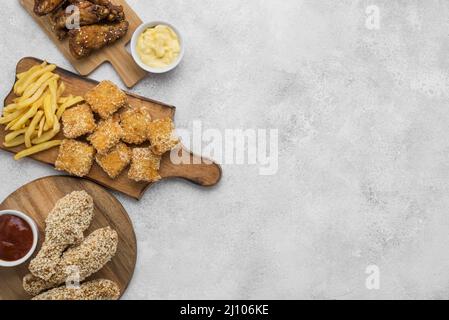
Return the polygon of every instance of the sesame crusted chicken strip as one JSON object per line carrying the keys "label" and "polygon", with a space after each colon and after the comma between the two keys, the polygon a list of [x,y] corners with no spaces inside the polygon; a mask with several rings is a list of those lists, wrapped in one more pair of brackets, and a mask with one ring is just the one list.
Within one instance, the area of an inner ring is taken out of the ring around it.
{"label": "sesame crusted chicken strip", "polygon": [[56,271],[48,281],[30,274],[26,275],[23,280],[23,286],[26,292],[33,296],[35,296],[44,291],[58,286],[65,282],[71,271],[75,267],[79,272],[79,281],[82,281],[103,268],[112,258],[116,253],[118,242],[118,236],[117,232],[109,227],[106,227],[95,231],[91,234],[78,246],[69,248],[63,255],[56,267]]}
{"label": "sesame crusted chicken strip", "polygon": [[93,217],[94,206],[92,197],[84,191],[74,191],[57,201],[55,206],[46,218],[45,240],[40,251],[30,264],[29,269],[32,274],[45,280],[49,280],[54,273],[65,249],[70,246],[81,242],[84,238],[83,233],[89,226]]}
{"label": "sesame crusted chicken strip", "polygon": [[115,282],[109,280],[102,279],[98,280],[95,280],[81,284],[79,288],[68,288],[64,286],[47,291],[33,298],[32,300],[115,300],[119,299],[120,295],[120,290],[118,286]]}
{"label": "sesame crusted chicken strip", "polygon": [[125,20],[117,23],[102,24],[98,24],[83,26],[78,29],[73,29],[69,31],[69,47],[72,54],[75,58],[80,59],[90,55],[93,51],[98,50],[108,45],[113,43],[123,37],[127,33],[129,26],[129,22]]}

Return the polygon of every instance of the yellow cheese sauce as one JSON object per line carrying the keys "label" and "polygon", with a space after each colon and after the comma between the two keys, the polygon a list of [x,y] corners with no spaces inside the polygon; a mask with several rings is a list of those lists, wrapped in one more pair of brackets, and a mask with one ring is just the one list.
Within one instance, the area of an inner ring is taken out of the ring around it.
{"label": "yellow cheese sauce", "polygon": [[163,25],[159,25],[146,29],[139,37],[137,43],[137,52],[143,63],[153,68],[163,68],[172,64],[178,57],[181,51],[179,38],[178,37],[174,30],[167,26]]}

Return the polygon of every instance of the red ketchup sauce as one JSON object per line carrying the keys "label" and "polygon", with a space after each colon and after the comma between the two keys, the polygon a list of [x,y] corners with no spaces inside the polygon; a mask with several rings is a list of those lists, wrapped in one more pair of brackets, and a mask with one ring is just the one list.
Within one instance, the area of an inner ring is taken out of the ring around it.
{"label": "red ketchup sauce", "polygon": [[33,243],[33,233],[29,224],[23,219],[14,215],[5,214],[7,215],[0,215],[0,260],[7,261],[16,261],[24,257],[32,247]]}

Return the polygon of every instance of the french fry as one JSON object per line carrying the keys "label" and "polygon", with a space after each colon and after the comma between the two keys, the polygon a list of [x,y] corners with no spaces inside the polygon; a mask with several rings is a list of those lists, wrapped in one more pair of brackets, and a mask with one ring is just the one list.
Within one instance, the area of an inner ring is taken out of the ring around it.
{"label": "french fry", "polygon": [[62,97],[67,87],[63,81],[59,82],[60,76],[54,73],[56,66],[44,62],[40,65],[35,65],[28,70],[17,75],[17,79],[13,90],[17,97],[13,99],[11,103],[3,108],[3,113],[0,119],[0,124],[6,125],[6,129],[11,131],[5,137],[4,146],[9,148],[19,146],[25,144],[26,149],[18,153],[14,158],[18,160],[22,158],[51,148],[60,144],[61,140],[52,140],[58,135],[61,130],[60,119],[65,110],[83,101],[83,97],[75,97],[72,95]]}
{"label": "french fry", "polygon": [[19,110],[17,111],[16,111],[0,118],[0,124],[6,124],[12,121],[18,117],[24,112],[20,110]]}
{"label": "french fry", "polygon": [[28,76],[24,82],[17,87],[17,92],[14,92],[18,95],[22,95],[28,86],[32,83],[42,75],[47,72],[51,72],[55,70],[57,66],[53,65],[49,65],[45,67],[32,73]]}
{"label": "french fry", "polygon": [[47,150],[56,146],[58,146],[63,142],[60,140],[55,140],[47,142],[39,144],[38,144],[30,148],[24,150],[16,154],[14,157],[15,160],[19,160],[25,157]]}
{"label": "french fry", "polygon": [[15,103],[11,103],[13,104],[10,104],[4,107],[3,110],[4,114],[6,112],[12,112],[16,111],[17,107],[17,104]]}
{"label": "french fry", "polygon": [[[40,65],[38,65],[34,66],[28,70],[24,72],[17,74],[17,79],[19,79],[19,80],[28,75],[42,68],[42,64]],[[16,84],[18,82],[17,80]]]}
{"label": "french fry", "polygon": [[38,135],[38,137],[39,139],[42,135],[45,123],[45,119],[46,121],[45,117],[42,117],[39,124]]}
{"label": "french fry", "polygon": [[59,99],[65,91],[66,87],[64,82],[61,82],[58,88],[57,97],[58,95],[58,101]]}
{"label": "french fry", "polygon": [[37,145],[35,144],[40,144],[44,142],[46,142],[52,139],[58,134],[60,130],[60,125],[58,120],[56,128],[53,128],[53,129],[42,134],[41,137],[40,137],[33,139],[32,140],[32,144]]}
{"label": "french fry", "polygon": [[54,118],[53,116],[54,114],[52,111],[51,99],[51,94],[47,94],[45,98],[44,99],[44,103],[43,103],[46,121],[46,125],[45,130],[47,130],[53,126],[53,122]]}
{"label": "french fry", "polygon": [[3,145],[8,148],[10,148],[22,145],[23,143],[24,145],[24,135],[20,135],[8,142],[4,142]]}
{"label": "french fry", "polygon": [[50,80],[49,87],[51,98],[51,111],[53,115],[56,114],[57,108],[57,93],[58,89],[57,84],[57,80],[55,79],[51,81]]}
{"label": "french fry", "polygon": [[43,83],[39,88],[33,95],[33,96],[29,98],[24,100],[17,103],[17,107],[15,108],[20,109],[25,108],[37,101],[42,95],[47,87],[50,83],[54,77],[52,77]]}
{"label": "french fry", "polygon": [[31,139],[33,133],[34,134],[36,130],[36,127],[39,123],[44,114],[44,112],[40,110],[39,110],[34,117],[29,126],[26,130],[25,135],[25,146],[28,148],[32,147]]}
{"label": "french fry", "polygon": [[10,142],[20,135],[24,134],[26,131],[26,129],[20,129],[7,134],[5,137],[5,142]]}
{"label": "french fry", "polygon": [[53,127],[53,131],[58,131],[58,133],[60,129],[60,125],[59,120],[58,120],[56,115],[54,115]]}
{"label": "french fry", "polygon": [[11,125],[11,129],[14,130],[20,129],[22,126],[22,125],[26,124],[26,122],[36,114],[38,108],[37,104],[35,104],[22,116],[20,118],[12,127]]}
{"label": "french fry", "polygon": [[72,97],[72,98],[68,100],[59,107],[56,114],[58,119],[59,121],[66,109],[71,107],[79,103],[84,101],[84,98],[79,96],[75,96],[77,97]]}
{"label": "french fry", "polygon": [[19,80],[15,83],[14,88],[14,92],[17,96],[18,94],[17,88],[23,84],[28,78],[31,75],[35,72],[40,70],[46,66],[48,62],[44,62],[40,65],[38,65],[34,66],[27,71],[21,73],[17,75],[17,77]]}
{"label": "french fry", "polygon": [[18,101],[19,102],[31,97],[40,87],[43,83],[55,75],[50,72],[46,72],[48,73],[43,74],[37,81],[29,86],[25,91]]}
{"label": "french fry", "polygon": [[10,129],[18,120],[20,120],[20,117],[19,117],[15,119],[6,125],[5,129],[7,130],[11,130]]}

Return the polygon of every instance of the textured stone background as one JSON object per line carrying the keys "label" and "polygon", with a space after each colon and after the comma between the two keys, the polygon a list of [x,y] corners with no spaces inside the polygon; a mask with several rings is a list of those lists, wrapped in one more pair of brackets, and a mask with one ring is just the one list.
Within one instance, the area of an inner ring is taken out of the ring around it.
{"label": "textured stone background", "polygon": [[[152,299],[214,298],[218,299],[273,298],[448,298],[449,294],[449,213],[449,114],[448,110],[449,24],[449,3],[442,1],[346,1],[324,0],[172,1],[128,0],[144,21],[164,19],[179,27],[186,39],[186,55],[183,64],[171,74],[149,77],[133,89],[137,93],[177,105],[177,126],[189,127],[194,119],[201,120],[205,128],[280,128],[279,171],[275,176],[259,176],[256,166],[225,165],[222,183],[214,189],[204,190],[181,181],[166,181],[151,189],[140,203],[118,195],[134,222],[139,248],[136,273],[125,297]],[[20,58],[31,55],[46,59],[68,69],[73,69],[15,0],[8,0],[1,3],[1,95],[6,95],[14,78],[15,65]],[[27,160],[16,162],[7,153],[0,153],[1,199],[32,179],[56,173],[50,168]],[[381,290],[368,291],[365,286],[365,268],[371,264],[379,265],[381,272]],[[379,5],[382,20],[380,30],[365,29],[365,8],[371,4]],[[111,67],[105,65],[93,74],[93,78],[120,81]]]}

